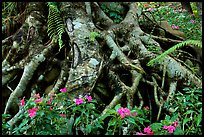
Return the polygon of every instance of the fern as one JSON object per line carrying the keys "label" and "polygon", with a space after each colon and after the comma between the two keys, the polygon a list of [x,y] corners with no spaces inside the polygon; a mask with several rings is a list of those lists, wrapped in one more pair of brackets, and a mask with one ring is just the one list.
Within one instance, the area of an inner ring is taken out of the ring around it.
{"label": "fern", "polygon": [[147,66],[151,66],[157,62],[161,62],[167,55],[173,52],[177,49],[181,48],[187,45],[191,45],[189,44],[196,46],[200,48],[202,48],[202,42],[198,40],[186,40],[186,41],[179,43],[169,49],[160,55],[155,58],[151,60],[147,63]]}
{"label": "fern", "polygon": [[60,16],[60,11],[58,10],[57,3],[55,2],[49,2],[47,3],[49,8],[48,23],[48,28],[47,32],[49,37],[55,42],[57,42],[57,40],[60,48],[61,50],[63,43],[62,39],[62,35],[65,31],[65,27],[63,21],[63,20]]}

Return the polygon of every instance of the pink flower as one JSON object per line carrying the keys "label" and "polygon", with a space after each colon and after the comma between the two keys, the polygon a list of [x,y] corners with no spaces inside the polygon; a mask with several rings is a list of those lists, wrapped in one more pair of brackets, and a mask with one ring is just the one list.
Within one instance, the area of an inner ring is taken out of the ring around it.
{"label": "pink flower", "polygon": [[34,98],[40,98],[39,92],[38,94],[36,94],[35,93]]}
{"label": "pink flower", "polygon": [[149,11],[153,10],[153,8],[148,8],[147,11]]}
{"label": "pink flower", "polygon": [[174,26],[173,24],[172,29],[179,29],[179,26]]}
{"label": "pink flower", "polygon": [[127,115],[131,115],[130,112],[131,111],[127,108],[126,108],[120,107],[122,108],[119,108],[117,112],[119,113],[121,118],[123,118]]}
{"label": "pink flower", "polygon": [[154,135],[154,134],[153,130],[152,132],[148,132],[147,135]]}
{"label": "pink flower", "polygon": [[89,103],[90,102],[92,101],[92,97],[90,96],[86,96],[88,95],[85,96]]}
{"label": "pink flower", "polygon": [[77,99],[76,99],[75,103],[78,105],[82,104],[83,103],[83,99],[81,98]]}
{"label": "pink flower", "polygon": [[21,101],[20,99],[20,106],[24,106],[25,104],[25,100],[24,102],[25,95]]}
{"label": "pink flower", "polygon": [[171,126],[164,126],[163,128],[168,130],[170,132],[168,133],[173,133],[173,132],[176,128],[175,127],[170,125]]}
{"label": "pink flower", "polygon": [[144,132],[146,133],[151,132],[151,129],[149,125],[148,127],[144,128]]}
{"label": "pink flower", "polygon": [[65,88],[60,89],[61,92],[67,92],[67,89]]}
{"label": "pink flower", "polygon": [[178,125],[178,121],[174,121],[176,122],[173,122],[173,126],[176,128]]}
{"label": "pink flower", "polygon": [[141,132],[136,132],[136,135],[147,135]]}
{"label": "pink flower", "polygon": [[150,126],[149,126],[145,128],[144,127],[144,132],[148,134],[149,135],[154,135],[154,134],[153,130],[152,132]]}
{"label": "pink flower", "polygon": [[51,103],[53,99],[52,97],[48,100],[47,104],[51,104]]}
{"label": "pink flower", "polygon": [[50,110],[54,109],[52,107],[52,106],[50,106]]}
{"label": "pink flower", "polygon": [[60,114],[60,116],[65,117],[66,117],[66,114]]}
{"label": "pink flower", "polygon": [[38,103],[42,101],[42,98],[40,98],[33,101],[36,103]]}
{"label": "pink flower", "polygon": [[190,20],[190,22],[195,23],[195,21],[194,20]]}
{"label": "pink flower", "polygon": [[169,133],[173,133],[173,132],[175,129],[175,127],[170,125],[169,127],[168,125],[168,129]]}
{"label": "pink flower", "polygon": [[32,118],[33,117],[36,115],[37,108],[31,108],[33,109],[28,109],[29,116]]}
{"label": "pink flower", "polygon": [[168,129],[168,126],[164,125],[163,127],[164,129]]}

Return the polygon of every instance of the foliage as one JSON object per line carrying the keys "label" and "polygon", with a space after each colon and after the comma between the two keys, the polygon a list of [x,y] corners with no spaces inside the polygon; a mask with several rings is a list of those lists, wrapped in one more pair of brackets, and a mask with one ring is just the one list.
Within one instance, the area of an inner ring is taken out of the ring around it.
{"label": "foliage", "polygon": [[[52,97],[48,98],[40,97],[42,98],[31,97],[27,102],[21,109],[24,109],[25,111],[21,116],[21,123],[13,129],[13,134],[17,135],[21,134],[32,135],[52,135],[63,134],[65,130],[66,132],[66,127],[69,126],[66,118],[62,116],[61,115],[65,113],[65,108],[62,107],[64,106],[60,106],[65,104],[70,105],[71,103],[66,97],[66,93],[60,93],[54,98]],[[35,113],[29,112],[29,109],[34,109],[33,108],[38,109],[35,111],[37,115],[30,115]]]}
{"label": "foliage", "polygon": [[61,50],[63,43],[62,39],[62,35],[65,31],[65,27],[63,21],[63,20],[60,14],[61,14],[60,10],[58,9],[57,4],[56,2],[49,2],[47,3],[49,8],[48,23],[48,31],[47,29],[48,35],[54,42],[56,42],[58,41],[58,43]]}
{"label": "foliage", "polygon": [[6,121],[8,120],[6,119],[8,119],[12,116],[9,114],[2,114],[2,135],[4,135],[8,134],[7,131],[9,130],[10,126]]}
{"label": "foliage", "polygon": [[195,40],[186,40],[186,41],[179,43],[165,51],[165,52],[153,59],[148,62],[147,65],[150,66],[154,64],[156,62],[161,62],[162,60],[163,59],[169,54],[173,52],[177,49],[181,48],[185,46],[187,46],[191,44],[191,45],[196,46],[200,48],[202,48],[202,44],[201,41]]}
{"label": "foliage", "polygon": [[[201,135],[202,133],[202,89],[190,88],[184,88],[183,91],[178,91],[174,96],[175,99],[169,102],[166,102],[165,107],[168,108],[172,107],[175,111],[174,113],[178,115],[179,115],[180,122],[181,124],[181,128],[184,132],[185,135]],[[183,92],[185,93],[182,93]]]}
{"label": "foliage", "polygon": [[13,34],[14,29],[15,25],[21,18],[20,14],[17,11],[17,2],[2,2],[2,32],[7,35],[4,36],[2,33],[3,36],[2,37],[4,38],[12,34]]}
{"label": "foliage", "polygon": [[92,32],[91,31],[90,36],[89,38],[91,42],[94,42],[97,36],[98,38],[100,36],[100,34],[96,32]]}
{"label": "foliage", "polygon": [[[69,95],[65,88],[60,90],[62,93],[55,94],[51,93],[48,97],[40,97],[39,94],[36,94],[27,101],[23,100],[25,99],[20,100],[20,109],[25,110],[19,117],[19,122],[15,124],[12,134],[17,135],[65,135],[82,134],[87,135],[94,134],[103,133],[107,135],[125,134],[130,135],[137,134],[141,134],[168,135],[201,134],[202,110],[201,95],[202,91],[201,90],[185,88],[184,90],[186,96],[179,91],[175,96],[175,100],[171,102],[168,102],[164,105],[167,109],[172,107],[176,110],[172,116],[166,115],[165,119],[158,122],[152,123],[148,120],[148,116],[150,111],[145,107],[141,109],[135,106],[131,109],[121,107],[118,103],[113,109],[109,109],[104,115],[99,114],[101,113],[97,108],[98,104],[97,101],[88,95],[83,96],[79,95],[79,97],[73,100],[68,99]],[[8,134],[9,126],[6,122],[7,115],[2,115],[3,121],[2,126],[3,134]],[[124,133],[125,129],[129,129],[127,133]],[[29,111],[32,109],[36,110],[33,112]]]}
{"label": "foliage", "polygon": [[[85,97],[81,97],[81,98],[83,101],[83,103],[79,105],[76,104],[74,105],[72,110],[69,111],[72,111],[72,115],[76,117],[73,127],[74,128],[81,131],[84,135],[93,134],[97,132],[98,128],[104,129],[103,128],[101,124],[98,120],[96,120],[100,115],[99,111],[96,108],[95,104],[97,103],[96,100],[86,101],[87,99]],[[89,97],[91,97],[90,95]]]}
{"label": "foliage", "polygon": [[121,109],[121,105],[120,104],[116,105],[114,109],[110,109],[106,114],[101,117],[102,120],[105,121],[107,120],[105,119],[109,119],[108,122],[108,126],[106,130],[106,135],[113,135],[117,134],[122,135],[123,131],[122,127],[130,126],[128,127],[130,128],[129,131],[130,133],[127,134],[133,134],[133,132],[136,128],[139,131],[141,131],[141,127],[145,127],[143,126],[149,122],[149,120],[147,118],[148,111],[139,109],[140,108],[135,107],[131,110],[130,110],[126,108],[122,108],[130,111],[129,112],[129,113],[123,117],[121,113],[120,114],[119,109]]}
{"label": "foliage", "polygon": [[[202,24],[200,19],[199,16],[192,15],[188,13],[188,11],[181,8],[180,2],[166,2],[165,4],[158,2],[153,2],[150,4],[143,4],[146,5],[142,7],[144,7],[144,11],[147,11],[151,13],[158,22],[161,21],[167,20],[170,25],[175,26],[179,26],[179,30],[185,33],[186,37],[186,39],[198,40],[202,40],[202,31],[201,33],[202,28]],[[195,6],[195,2],[193,5],[191,2],[191,6],[193,7],[193,11],[196,15],[197,11]]]}
{"label": "foliage", "polygon": [[102,2],[102,6],[101,7],[106,14],[116,23],[120,23],[123,19],[123,18],[120,14],[120,9],[118,8],[113,8],[115,7],[115,3],[110,3],[110,7],[108,7],[104,4]]}

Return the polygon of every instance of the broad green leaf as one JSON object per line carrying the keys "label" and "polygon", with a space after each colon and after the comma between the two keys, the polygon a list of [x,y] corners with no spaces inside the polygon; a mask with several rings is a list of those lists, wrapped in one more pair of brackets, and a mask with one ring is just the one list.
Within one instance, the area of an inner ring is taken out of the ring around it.
{"label": "broad green leaf", "polygon": [[191,121],[191,119],[189,118],[185,118],[183,121],[183,126],[189,121]]}
{"label": "broad green leaf", "polygon": [[81,118],[79,117],[75,119],[74,126],[77,126],[80,122]]}
{"label": "broad green leaf", "polygon": [[157,130],[161,129],[162,125],[161,123],[154,123],[150,125],[150,127],[152,130],[153,131],[159,131]]}
{"label": "broad green leaf", "polygon": [[115,109],[117,112],[120,107],[121,109],[121,104],[117,104],[115,107]]}

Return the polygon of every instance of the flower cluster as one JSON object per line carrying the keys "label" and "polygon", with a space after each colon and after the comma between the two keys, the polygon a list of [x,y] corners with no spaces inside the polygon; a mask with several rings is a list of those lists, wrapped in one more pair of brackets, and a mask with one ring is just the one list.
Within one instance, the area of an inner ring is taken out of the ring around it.
{"label": "flower cluster", "polygon": [[37,108],[31,108],[33,109],[28,109],[29,116],[32,118],[33,117],[36,115]]}
{"label": "flower cluster", "polygon": [[92,97],[87,95],[84,97],[89,101],[87,102],[91,102],[92,101]]}
{"label": "flower cluster", "polygon": [[178,121],[174,121],[176,122],[173,122],[173,127],[172,125],[166,126],[165,124],[163,128],[168,130],[170,134],[171,133],[172,134],[175,130],[178,125]]}
{"label": "flower cluster", "polygon": [[[148,127],[144,128],[144,133],[140,132],[136,132],[136,135],[154,135],[154,133],[151,129],[149,125]],[[144,134],[145,133],[147,134]]]}
{"label": "flower cluster", "polygon": [[173,24],[172,29],[179,29],[179,26],[174,26]]}
{"label": "flower cluster", "polygon": [[128,108],[124,108],[123,107],[119,108],[117,112],[119,113],[121,118],[123,118],[128,115],[132,115],[130,114],[130,110]]}
{"label": "flower cluster", "polygon": [[60,89],[61,92],[67,92],[67,89],[65,88]]}
{"label": "flower cluster", "polygon": [[81,98],[77,98],[79,99],[75,99],[76,106],[77,105],[79,105],[83,103],[83,99]]}
{"label": "flower cluster", "polygon": [[195,24],[195,21],[193,20],[191,20],[189,21]]}

